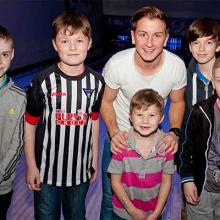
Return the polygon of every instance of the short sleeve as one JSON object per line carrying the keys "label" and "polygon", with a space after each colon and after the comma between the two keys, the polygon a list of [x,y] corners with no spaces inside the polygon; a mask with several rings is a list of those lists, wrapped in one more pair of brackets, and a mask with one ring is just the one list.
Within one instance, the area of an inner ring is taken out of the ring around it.
{"label": "short sleeve", "polygon": [[27,100],[26,117],[26,121],[31,124],[36,124],[39,120],[43,112],[44,104],[44,97],[40,83],[38,79],[36,77],[32,82],[27,92]]}
{"label": "short sleeve", "polygon": [[172,154],[168,154],[164,157],[166,158],[163,165],[163,173],[168,174],[173,174],[174,172],[174,156]]}
{"label": "short sleeve", "polygon": [[92,116],[91,114],[92,120],[97,120],[98,118],[98,114],[100,110],[102,99],[104,91],[104,82],[103,78],[97,82],[96,86],[95,90],[96,88],[96,96],[95,101],[92,107]]}
{"label": "short sleeve", "polygon": [[186,86],[187,84],[187,77],[186,68],[184,62],[180,59],[178,63],[175,65],[173,67],[175,71],[175,79],[173,87],[172,91],[173,90],[178,90]]}
{"label": "short sleeve", "polygon": [[114,153],[111,160],[111,161],[108,168],[108,172],[112,174],[118,174],[118,175],[122,174],[123,170],[123,154],[120,153],[116,155]]}
{"label": "short sleeve", "polygon": [[104,67],[103,72],[103,74],[106,85],[112,89],[116,89],[120,88],[120,80],[119,75],[116,70],[115,71],[111,62],[111,58],[106,64]]}

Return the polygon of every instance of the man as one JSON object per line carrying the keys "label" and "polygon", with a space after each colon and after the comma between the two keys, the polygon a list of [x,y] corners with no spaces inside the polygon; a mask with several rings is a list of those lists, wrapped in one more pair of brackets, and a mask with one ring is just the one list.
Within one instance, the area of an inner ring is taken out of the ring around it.
{"label": "man", "polygon": [[101,111],[102,116],[108,130],[110,139],[106,139],[103,156],[103,199],[100,219],[105,220],[112,219],[112,210],[110,180],[107,174],[107,170],[111,156],[110,149],[110,145],[112,153],[119,153],[128,146],[127,141],[127,132],[130,128],[129,115],[129,106],[130,100],[136,91],[145,88],[151,88],[157,91],[166,100],[170,95],[170,101],[169,118],[171,127],[170,132],[166,134],[160,145],[164,144],[164,148],[167,152],[171,152],[174,154],[177,150],[179,137],[181,133],[180,129],[184,113],[185,106],[184,97],[184,88],[186,84],[186,71],[184,63],[180,58],[164,49],[163,48],[166,44],[169,37],[167,25],[167,19],[165,13],[154,7],[144,7],[136,11],[132,19],[132,32],[131,30],[132,42],[136,47],[119,52],[110,59],[105,66],[104,71],[104,77],[106,85],[102,102]]}

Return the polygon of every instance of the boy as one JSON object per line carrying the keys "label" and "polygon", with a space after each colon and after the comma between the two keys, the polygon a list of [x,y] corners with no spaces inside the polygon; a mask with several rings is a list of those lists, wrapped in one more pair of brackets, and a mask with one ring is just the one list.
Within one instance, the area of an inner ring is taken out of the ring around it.
{"label": "boy", "polygon": [[215,21],[210,18],[201,18],[194,21],[190,26],[187,33],[187,36],[190,50],[194,59],[190,62],[187,73],[187,84],[185,94],[186,103],[186,107],[185,118],[187,119],[189,114],[192,109],[192,106],[198,102],[208,98],[213,92],[213,88],[211,82],[212,67],[214,63],[216,58],[216,54],[220,49],[220,25]]}
{"label": "boy", "polygon": [[26,104],[26,97],[25,92],[16,86],[15,86],[13,81],[8,77],[6,73],[9,67],[14,56],[13,40],[12,37],[6,28],[0,26],[0,101],[1,105],[0,116],[0,219],[5,220],[6,218],[7,211],[10,205],[12,194],[12,183],[15,177],[15,173],[16,165],[21,155],[22,151],[23,142],[23,138],[24,116]]}
{"label": "boy", "polygon": [[163,120],[164,100],[157,92],[151,89],[144,89],[139,91],[132,97],[130,107],[130,119],[132,126],[129,132],[128,140],[129,148],[118,154],[113,154],[108,170],[111,174],[111,182],[114,193],[113,200],[113,210],[115,215],[114,219],[142,219],[151,220],[156,219],[160,216],[170,190],[171,184],[171,175],[174,171],[173,155],[167,154],[156,147],[163,137],[164,134],[158,130],[158,126]]}
{"label": "boy", "polygon": [[[27,163],[27,184],[30,189],[35,191],[34,195],[35,205],[35,219],[45,219],[50,220],[60,219],[61,207],[65,219],[75,219],[80,220],[85,219],[85,199],[89,184],[90,179],[95,180],[98,170],[98,147],[99,121],[98,116],[103,90],[103,80],[99,75],[84,64],[87,54],[92,42],[91,37],[91,28],[87,19],[83,16],[76,15],[71,12],[64,12],[54,19],[52,27],[53,37],[53,45],[58,54],[60,60],[57,64],[53,65],[34,78],[32,85],[28,93],[28,98],[26,114],[26,136],[25,152]],[[41,126],[37,128],[39,135],[35,134],[37,124],[41,119]],[[37,141],[35,146],[35,136]]]}
{"label": "boy", "polygon": [[181,181],[183,184],[184,194],[186,198],[187,202],[186,208],[187,212],[187,220],[209,220],[220,219],[220,140],[220,134],[219,130],[220,124],[220,58],[217,58],[213,66],[212,83],[216,91],[216,93],[208,98],[208,99],[195,104],[188,120],[186,131],[186,137],[180,157],[180,169]]}
{"label": "boy", "polygon": [[[100,219],[109,220],[113,220],[112,213],[112,195],[109,176],[108,178],[107,169],[111,159],[111,152],[116,153],[120,152],[128,146],[127,139],[127,133],[130,128],[129,115],[129,107],[131,98],[139,89],[150,88],[156,90],[166,101],[168,96],[170,97],[169,119],[170,123],[170,132],[167,132],[162,141],[164,145],[165,150],[174,153],[177,151],[179,138],[181,131],[180,129],[185,109],[184,92],[186,84],[186,70],[184,62],[174,54],[164,49],[169,38],[167,21],[167,17],[165,13],[156,7],[149,6],[141,8],[135,12],[132,18],[132,32],[131,30],[132,42],[135,47],[121,51],[110,58],[103,69],[103,73],[106,85],[101,108],[101,114],[108,131],[105,142],[103,154],[104,160],[102,160],[102,176],[103,192],[102,205],[100,215]],[[177,209],[171,209],[176,212]]]}

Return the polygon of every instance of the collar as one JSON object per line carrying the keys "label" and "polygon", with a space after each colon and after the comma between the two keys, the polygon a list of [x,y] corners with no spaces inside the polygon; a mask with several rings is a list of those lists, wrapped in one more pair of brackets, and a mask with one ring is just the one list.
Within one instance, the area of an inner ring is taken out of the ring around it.
{"label": "collar", "polygon": [[7,75],[4,75],[2,79],[2,82],[0,84],[0,89],[2,89],[7,83]]}
{"label": "collar", "polygon": [[199,69],[199,67],[197,63],[195,69],[195,70],[197,74],[200,79],[204,84],[208,84],[209,82],[209,81],[203,74]]}
{"label": "collar", "polygon": [[[158,129],[157,132],[157,137],[156,142],[155,142],[151,152],[145,159],[155,156],[157,154],[163,155],[164,157],[165,153],[166,152],[160,152],[160,149],[162,146],[160,148],[156,148],[157,144],[159,143],[162,138],[164,134],[163,132]],[[128,147],[127,151],[131,151],[133,150],[137,152],[140,156],[144,158],[140,153],[136,146],[136,143],[134,135],[134,130],[132,126],[128,133],[128,143],[129,147]]]}

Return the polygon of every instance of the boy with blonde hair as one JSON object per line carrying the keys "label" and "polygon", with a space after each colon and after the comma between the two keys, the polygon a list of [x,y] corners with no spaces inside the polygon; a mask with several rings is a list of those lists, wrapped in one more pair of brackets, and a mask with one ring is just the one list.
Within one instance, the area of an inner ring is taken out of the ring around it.
{"label": "boy with blonde hair", "polygon": [[6,28],[0,25],[0,101],[1,105],[0,116],[0,220],[6,220],[6,216],[8,208],[9,208],[12,196],[12,183],[15,177],[15,172],[17,163],[22,153],[23,141],[24,117],[25,110],[26,104],[26,97],[25,92],[21,89],[14,85],[12,79],[7,76],[7,71],[10,66],[12,60],[14,56],[13,40],[11,35]]}

